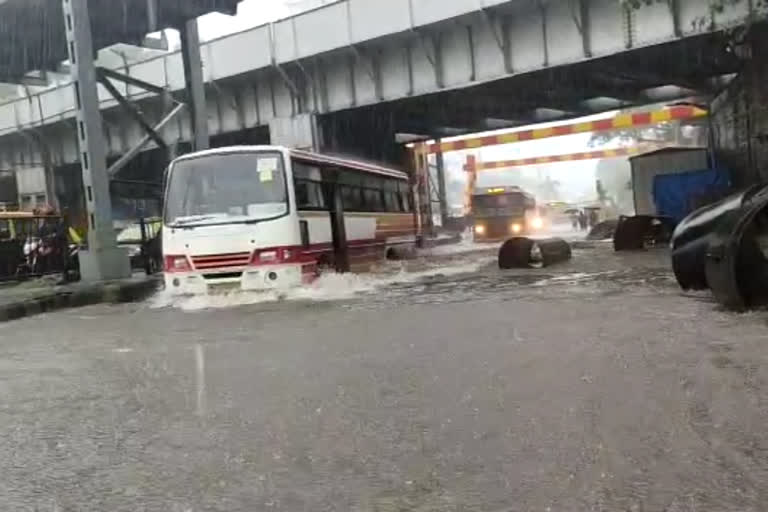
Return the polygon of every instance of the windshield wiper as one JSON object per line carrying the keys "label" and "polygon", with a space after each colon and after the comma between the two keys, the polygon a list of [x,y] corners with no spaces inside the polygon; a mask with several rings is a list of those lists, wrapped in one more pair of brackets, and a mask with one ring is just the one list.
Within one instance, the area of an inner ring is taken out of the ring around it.
{"label": "windshield wiper", "polygon": [[200,216],[188,217],[180,219],[177,219],[174,223],[169,226],[173,227],[182,227],[189,226],[194,223],[201,222],[217,218],[219,216],[211,215],[202,215]]}

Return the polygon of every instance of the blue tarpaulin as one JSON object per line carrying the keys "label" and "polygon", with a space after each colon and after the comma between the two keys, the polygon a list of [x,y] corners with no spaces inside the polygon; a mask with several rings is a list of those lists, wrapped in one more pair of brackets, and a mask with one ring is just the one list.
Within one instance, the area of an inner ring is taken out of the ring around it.
{"label": "blue tarpaulin", "polygon": [[657,214],[670,217],[679,222],[694,210],[724,196],[729,191],[730,183],[728,172],[722,169],[706,169],[702,170],[681,173],[658,175],[654,177],[653,188],[653,193]]}

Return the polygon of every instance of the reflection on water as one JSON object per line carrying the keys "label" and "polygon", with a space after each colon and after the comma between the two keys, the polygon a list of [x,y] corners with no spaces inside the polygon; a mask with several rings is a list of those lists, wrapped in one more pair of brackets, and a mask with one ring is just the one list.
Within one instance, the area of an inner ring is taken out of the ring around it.
{"label": "reflection on water", "polygon": [[[583,510],[763,511],[766,470],[766,371],[764,314],[727,315],[680,292],[669,270],[667,253],[614,254],[609,245],[575,250],[574,261],[544,269],[496,269],[492,252],[384,265],[372,274],[327,275],[313,286],[281,295],[214,297],[176,302],[160,295],[154,302],[165,310],[137,311],[135,305],[93,307],[90,317],[76,311],[12,323],[16,332],[4,340],[1,416],[8,428],[0,443],[0,510],[140,510],[197,511],[304,510],[413,511],[506,510]],[[279,300],[279,304],[184,314],[179,307],[222,305]]]}
{"label": "reflection on water", "polygon": [[633,254],[615,254],[609,244],[582,242],[575,248],[572,261],[545,268],[500,270],[496,264],[497,245],[463,243],[426,250],[415,260],[383,263],[371,272],[342,274],[327,273],[311,285],[288,290],[220,294],[176,297],[164,292],[158,293],[149,303],[152,308],[176,308],[185,311],[196,311],[258,304],[344,301],[354,308],[382,307],[398,303],[445,303],[484,299],[495,300],[509,300],[516,297],[532,298],[552,287],[557,287],[565,293],[581,297],[606,295],[642,289],[649,293],[680,293],[669,268],[667,252],[663,250]]}
{"label": "reflection on water", "polygon": [[203,417],[206,413],[206,402],[205,397],[206,393],[205,372],[205,358],[204,347],[200,342],[195,345],[195,360],[196,396],[196,415]]}
{"label": "reflection on water", "polygon": [[236,292],[223,294],[176,297],[163,291],[156,295],[151,301],[151,306],[156,308],[173,307],[188,311],[239,306],[282,301],[332,301],[349,299],[357,296],[371,293],[393,285],[408,283],[414,283],[427,278],[439,276],[454,276],[475,272],[495,261],[492,256],[473,256],[448,260],[433,261],[423,258],[409,262],[385,263],[371,273],[354,273],[344,274],[328,273],[323,275],[311,285],[288,290],[257,292]]}

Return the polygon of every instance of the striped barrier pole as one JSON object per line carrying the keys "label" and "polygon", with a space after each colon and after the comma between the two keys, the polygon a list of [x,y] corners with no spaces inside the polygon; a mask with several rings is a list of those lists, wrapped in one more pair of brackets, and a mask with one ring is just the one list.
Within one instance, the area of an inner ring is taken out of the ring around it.
{"label": "striped barrier pole", "polygon": [[431,154],[439,151],[448,152],[529,141],[583,133],[594,133],[614,131],[624,129],[645,127],[667,122],[688,120],[702,118],[709,114],[706,110],[693,106],[676,106],[658,110],[625,114],[621,114],[609,119],[565,124],[551,127],[526,130],[495,135],[467,138],[459,140],[436,143],[426,144],[426,151]]}

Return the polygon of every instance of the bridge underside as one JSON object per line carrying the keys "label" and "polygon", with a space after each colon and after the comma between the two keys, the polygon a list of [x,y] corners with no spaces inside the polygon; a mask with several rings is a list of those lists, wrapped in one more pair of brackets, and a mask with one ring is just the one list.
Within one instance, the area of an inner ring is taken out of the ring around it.
{"label": "bridge underside", "polygon": [[742,64],[728,48],[728,42],[723,34],[710,34],[584,62],[514,76],[469,87],[450,90],[331,113],[320,117],[324,146],[330,150],[365,155],[371,158],[393,162],[402,161],[404,154],[403,145],[395,142],[395,138],[438,138],[549,121],[569,119],[601,112],[656,103],[689,100],[706,105],[740,69]]}
{"label": "bridge underside", "polygon": [[[206,68],[211,75],[207,86],[208,120],[213,145],[284,143],[276,128],[300,131],[323,149],[396,164],[405,163],[405,138],[436,138],[571,118],[623,108],[689,99],[706,105],[747,62],[736,57],[743,54],[732,47],[733,32],[717,31],[615,53],[605,57],[581,59],[576,62],[513,73],[498,79],[485,76],[505,76],[498,46],[487,41],[481,48],[477,27],[475,47],[464,41],[464,47],[446,44],[458,29],[454,26],[437,28],[443,31],[442,63],[426,58],[415,34],[405,35],[394,41],[380,41],[355,49],[338,50],[318,58],[214,79],[224,66],[210,54],[211,63]],[[18,127],[16,132],[0,131],[0,169],[33,170],[50,166],[63,183],[63,170],[78,162],[75,122],[66,111],[51,106],[71,102],[71,91],[63,87],[12,105]],[[112,103],[101,107],[109,161],[119,158],[143,136],[141,128]],[[159,182],[168,156],[151,143],[146,148],[154,156],[130,164],[119,174],[121,179]],[[184,111],[161,131],[166,143],[183,151],[190,140],[190,118]],[[122,92],[133,99],[153,124],[160,121],[164,109],[161,98],[138,94],[128,86]],[[175,55],[148,62],[159,70],[157,76],[138,75],[156,82],[164,76],[170,90],[177,86]],[[316,130],[294,129],[293,120],[317,117]],[[80,195],[76,174],[72,172],[71,188]],[[541,55],[557,62],[555,52]],[[47,120],[43,127],[36,123],[36,117]]]}

